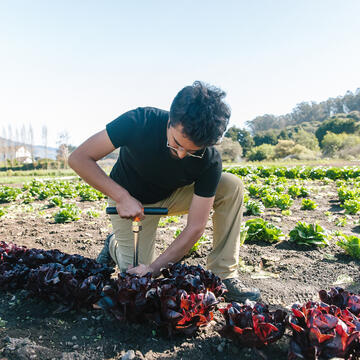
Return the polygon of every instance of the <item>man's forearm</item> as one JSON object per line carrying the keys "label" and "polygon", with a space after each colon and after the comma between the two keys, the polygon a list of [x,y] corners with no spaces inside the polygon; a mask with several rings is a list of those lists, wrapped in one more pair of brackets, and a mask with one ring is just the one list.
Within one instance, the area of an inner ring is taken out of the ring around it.
{"label": "man's forearm", "polygon": [[106,174],[97,164],[96,161],[90,158],[86,158],[74,156],[69,157],[69,164],[74,171],[89,184],[106,195],[118,202],[121,198],[127,194],[127,190],[126,190],[109,177]]}
{"label": "man's forearm", "polygon": [[153,276],[158,276],[160,273],[160,269],[166,267],[170,263],[174,263],[182,259],[190,250],[192,246],[196,243],[203,233],[203,229],[192,228],[190,227],[186,227],[181,233],[171,244],[150,266],[153,271]]}

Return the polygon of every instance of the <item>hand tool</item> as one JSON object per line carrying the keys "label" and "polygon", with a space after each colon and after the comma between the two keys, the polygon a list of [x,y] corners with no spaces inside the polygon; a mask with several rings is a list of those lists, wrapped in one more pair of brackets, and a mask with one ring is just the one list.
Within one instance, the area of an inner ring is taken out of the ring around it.
{"label": "hand tool", "polygon": [[[138,254],[139,238],[139,234],[142,229],[140,217],[135,217],[133,220],[132,225],[132,229],[134,236],[134,248],[133,265],[134,267],[138,266]],[[144,207],[144,214],[147,215],[167,215],[168,213],[168,209],[166,208],[154,207]],[[114,215],[112,214],[117,214],[117,210],[116,207],[107,207],[106,209],[106,213],[109,214]]]}

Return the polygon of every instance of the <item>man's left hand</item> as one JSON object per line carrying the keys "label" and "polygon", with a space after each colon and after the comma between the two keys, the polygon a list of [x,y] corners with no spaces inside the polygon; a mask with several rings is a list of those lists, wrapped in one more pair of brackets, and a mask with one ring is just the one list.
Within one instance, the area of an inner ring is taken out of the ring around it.
{"label": "man's left hand", "polygon": [[147,265],[141,264],[136,267],[133,267],[129,266],[127,272],[127,273],[132,274],[134,274],[140,276],[144,276],[149,273],[153,274],[153,269],[149,266]]}

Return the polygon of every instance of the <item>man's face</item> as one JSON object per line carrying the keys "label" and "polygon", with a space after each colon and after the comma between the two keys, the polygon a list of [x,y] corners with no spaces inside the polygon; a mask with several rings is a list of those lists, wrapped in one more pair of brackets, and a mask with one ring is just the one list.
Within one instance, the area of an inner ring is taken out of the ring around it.
{"label": "man's face", "polygon": [[179,124],[174,127],[170,126],[170,123],[168,123],[167,132],[167,146],[169,147],[170,153],[172,157],[178,159],[182,159],[188,156],[190,156],[198,158],[202,158],[205,149],[197,146],[188,138],[184,135],[182,131],[183,129],[182,125]]}

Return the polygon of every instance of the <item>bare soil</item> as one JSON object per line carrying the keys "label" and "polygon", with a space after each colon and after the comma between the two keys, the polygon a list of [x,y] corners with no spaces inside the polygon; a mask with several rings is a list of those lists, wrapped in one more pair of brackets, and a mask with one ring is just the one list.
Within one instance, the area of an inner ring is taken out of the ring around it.
{"label": "bare soil", "polygon": [[[29,298],[27,293],[23,290],[12,293],[0,291],[0,359],[97,359],[119,359],[123,358],[152,359],[260,359],[264,357],[271,359],[286,359],[290,333],[286,333],[279,343],[270,345],[260,353],[252,349],[241,348],[229,341],[221,338],[217,331],[224,323],[220,312],[215,311],[215,321],[192,338],[176,337],[171,339],[160,336],[154,326],[122,323],[109,318],[100,310],[54,314],[57,304],[45,302],[36,298]],[[262,301],[270,305],[271,309],[280,308],[288,310],[292,303],[318,299],[318,291],[339,285],[354,292],[360,292],[359,261],[349,257],[332,240],[330,246],[320,249],[300,247],[285,241],[276,244],[256,243],[246,243],[241,249],[241,259],[239,270],[244,283],[258,287],[262,294]],[[64,224],[56,224],[51,216],[57,209],[46,207],[46,202],[34,202],[31,207],[18,204],[0,205],[8,208],[8,215],[0,219],[0,240],[11,242],[31,248],[57,249],[70,254],[77,253],[94,259],[101,249],[106,235],[111,232],[110,222],[104,211],[106,202],[77,202],[83,210],[82,218],[76,222]],[[300,199],[296,200],[291,208],[293,215],[283,216],[280,209],[267,209],[261,217],[279,226],[286,235],[295,225],[297,221],[317,222],[329,231],[340,230],[347,234],[360,234],[360,228],[352,223],[360,217],[353,216],[345,227],[336,227],[335,218],[344,216],[344,210],[340,207],[334,183],[326,184],[318,181],[308,183],[312,190],[311,198],[320,206],[314,211],[300,211]],[[186,217],[182,217],[179,223],[166,225],[158,230],[157,250],[161,251],[172,242],[175,231],[185,225]],[[205,233],[209,240],[195,253],[186,259],[186,263],[206,265],[206,254],[211,250],[212,224],[210,219]],[[88,208],[97,210],[100,214],[97,219],[85,214]],[[331,212],[330,216],[323,215],[327,211]],[[251,218],[244,215],[244,220]]]}

